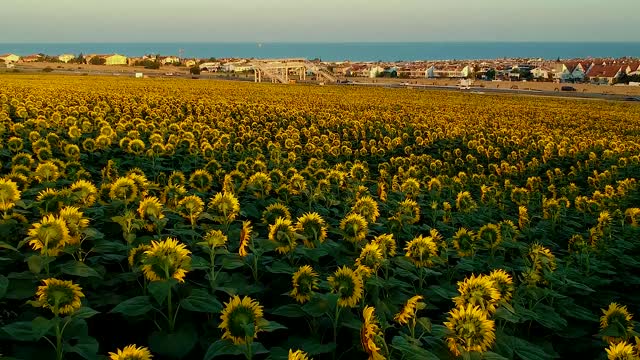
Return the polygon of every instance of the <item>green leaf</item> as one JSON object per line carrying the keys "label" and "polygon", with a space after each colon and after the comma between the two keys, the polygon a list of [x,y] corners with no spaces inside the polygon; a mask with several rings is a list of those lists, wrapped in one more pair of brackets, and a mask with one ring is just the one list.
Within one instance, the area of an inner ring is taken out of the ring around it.
{"label": "green leaf", "polygon": [[244,260],[240,257],[236,255],[232,257],[225,257],[222,262],[222,267],[227,270],[231,270],[239,268],[245,265]]}
{"label": "green leaf", "polygon": [[509,360],[509,359],[499,354],[493,352],[487,351],[482,354],[482,359],[489,360]]}
{"label": "green leaf", "polygon": [[395,336],[392,341],[392,347],[400,351],[403,355],[403,359],[412,360],[438,360],[438,357],[434,354],[417,345],[417,344],[410,343],[404,338],[400,336]]}
{"label": "green leaf", "polygon": [[43,317],[37,317],[31,321],[32,326],[32,333],[34,340],[38,340],[44,336],[48,333],[50,329],[52,329],[55,324],[53,320],[50,320]]}
{"label": "green leaf", "polygon": [[417,324],[419,324],[426,332],[431,333],[432,329],[432,324],[430,319],[425,317],[422,317],[417,319]]}
{"label": "green leaf", "polygon": [[267,269],[270,273],[279,274],[286,274],[290,275],[294,273],[297,269],[282,261],[275,261],[272,265],[267,267]]}
{"label": "green leaf", "polygon": [[312,299],[302,307],[305,312],[309,315],[313,317],[319,317],[335,309],[337,298],[334,294],[329,294],[325,295],[317,294],[316,296],[312,297]]}
{"label": "green leaf", "polygon": [[70,261],[60,266],[60,271],[66,274],[71,275],[82,277],[93,277],[102,278],[102,276],[95,270],[82,262],[76,261]]}
{"label": "green leaf", "polygon": [[17,252],[19,252],[20,251],[11,245],[5,242],[0,241],[0,248],[2,248],[10,250]]}
{"label": "green leaf", "polygon": [[64,351],[67,353],[75,353],[86,359],[92,360],[97,358],[97,354],[99,350],[99,345],[98,341],[94,338],[89,336],[84,336],[86,337],[75,338],[75,345],[72,346],[69,342],[64,344]]}
{"label": "green leaf", "polygon": [[177,282],[177,280],[173,279],[163,280],[154,281],[150,282],[147,288],[149,292],[159,305],[163,305],[165,300],[168,295],[168,293]]}
{"label": "green leaf", "polygon": [[127,300],[119,304],[110,311],[110,313],[120,313],[127,316],[139,316],[143,315],[153,309],[152,305],[148,296],[139,296]]}
{"label": "green leaf", "polygon": [[542,360],[554,358],[557,358],[557,355],[548,354],[548,353],[538,346],[532,343],[520,338],[514,337],[514,352],[520,357],[524,360]]}
{"label": "green leaf", "polygon": [[185,357],[189,354],[196,344],[198,340],[198,332],[191,326],[178,329],[175,333],[155,332],[152,333],[149,338],[149,344],[150,348],[153,352],[167,357],[180,359]]}
{"label": "green leaf", "polygon": [[31,255],[27,260],[27,264],[30,271],[35,274],[39,274],[42,270],[44,263],[42,257],[38,255]]}
{"label": "green leaf", "polygon": [[83,306],[73,314],[73,317],[81,319],[86,319],[100,313],[100,312],[93,309],[89,307],[85,307]]}
{"label": "green leaf", "polygon": [[282,329],[287,329],[287,327],[274,321],[268,321],[264,319],[260,319],[262,320],[258,323],[258,326],[262,331],[267,332],[271,332]]}
{"label": "green leaf", "polygon": [[228,340],[219,340],[210,345],[205,355],[204,360],[209,360],[219,356],[228,355],[232,355],[234,356],[243,354],[242,353],[241,347],[234,344]]}
{"label": "green leaf", "polygon": [[181,301],[181,307],[186,310],[195,312],[214,313],[219,313],[222,309],[222,305],[215,297],[204,290],[198,289],[193,290],[189,296]]}
{"label": "green leaf", "polygon": [[191,260],[191,270],[209,270],[211,266],[209,261],[199,256],[193,256]]}
{"label": "green leaf", "polygon": [[16,322],[2,327],[2,330],[7,333],[10,338],[20,341],[32,341],[36,339],[34,339],[32,322],[26,321],[21,322]]}
{"label": "green leaf", "polygon": [[509,311],[514,309],[500,305],[497,309],[494,316],[497,318],[505,320],[508,322],[515,323],[519,322],[520,319],[514,311]]}
{"label": "green leaf", "polygon": [[272,314],[285,317],[294,318],[303,317],[307,315],[301,306],[297,304],[287,304],[289,305],[284,305],[277,308],[269,312]]}
{"label": "green leaf", "polygon": [[0,299],[2,299],[5,295],[7,291],[9,284],[9,279],[3,275],[0,275]]}

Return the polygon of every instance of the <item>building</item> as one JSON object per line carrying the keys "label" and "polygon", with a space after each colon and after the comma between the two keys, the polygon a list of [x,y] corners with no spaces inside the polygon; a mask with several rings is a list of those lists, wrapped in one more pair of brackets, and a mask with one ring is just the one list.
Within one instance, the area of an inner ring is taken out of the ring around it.
{"label": "building", "polygon": [[165,56],[167,57],[162,56],[158,58],[159,62],[163,65],[178,64],[181,62],[179,57],[173,56]]}
{"label": "building", "polygon": [[19,61],[20,60],[20,56],[13,54],[2,54],[4,55],[0,55],[0,60],[2,60],[6,63],[8,64],[11,63],[15,63]]}
{"label": "building", "polygon": [[39,54],[32,54],[21,58],[21,61],[24,63],[28,63],[42,61],[44,57]]}
{"label": "building", "polygon": [[197,61],[193,59],[189,59],[184,61],[184,65],[187,67],[192,67],[196,65],[197,65]]}
{"label": "building", "polygon": [[442,66],[436,66],[434,72],[433,70],[434,77],[447,78],[466,78],[470,76],[473,70],[470,66],[466,65],[467,66],[457,65],[444,65]]}
{"label": "building", "polygon": [[533,75],[534,79],[544,80],[553,79],[554,75],[553,71],[551,68],[542,66],[544,67],[538,67],[531,70],[531,74]]}
{"label": "building", "polygon": [[75,55],[71,54],[62,54],[58,56],[58,60],[62,62],[67,63],[75,59]]}
{"label": "building", "polygon": [[593,65],[589,70],[586,75],[591,83],[596,84],[611,84],[622,74],[623,70],[623,66],[619,65]]}
{"label": "building", "polygon": [[385,70],[385,68],[380,66],[372,66],[372,67],[368,69],[368,77],[371,78],[375,78],[380,74],[382,74]]}
{"label": "building", "polygon": [[126,65],[128,64],[127,59],[127,57],[122,55],[116,54],[112,54],[114,55],[109,55],[105,57],[106,63],[104,64],[109,65]]}

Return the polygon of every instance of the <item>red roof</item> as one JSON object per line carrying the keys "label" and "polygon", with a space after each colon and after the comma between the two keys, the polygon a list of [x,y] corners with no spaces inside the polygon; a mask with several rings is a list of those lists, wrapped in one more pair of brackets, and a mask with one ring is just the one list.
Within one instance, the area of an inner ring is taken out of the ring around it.
{"label": "red roof", "polygon": [[595,65],[588,71],[587,76],[592,77],[597,77],[612,78],[616,76],[621,69],[621,65]]}

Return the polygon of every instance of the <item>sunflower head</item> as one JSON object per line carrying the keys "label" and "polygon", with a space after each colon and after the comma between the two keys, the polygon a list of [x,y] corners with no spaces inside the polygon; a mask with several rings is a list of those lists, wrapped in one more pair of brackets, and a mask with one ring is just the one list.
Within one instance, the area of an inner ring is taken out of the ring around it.
{"label": "sunflower head", "polygon": [[375,315],[375,308],[370,306],[366,306],[363,310],[363,323],[360,330],[360,338],[363,349],[369,356],[369,359],[384,360],[386,355],[383,352],[386,347],[384,343],[384,334]]}
{"label": "sunflower head", "polygon": [[14,207],[16,202],[20,200],[21,194],[16,183],[10,180],[0,179],[0,211],[7,211]]}
{"label": "sunflower head", "polygon": [[495,224],[486,224],[479,229],[477,236],[479,241],[485,248],[494,250],[498,248],[502,240],[502,238],[499,226]]}
{"label": "sunflower head", "polygon": [[231,193],[223,192],[225,193],[217,193],[209,202],[208,206],[212,214],[215,221],[219,223],[228,223],[232,221],[236,218],[240,211],[239,201],[236,196]]}
{"label": "sunflower head", "polygon": [[61,209],[59,217],[64,220],[69,230],[70,238],[71,236],[70,243],[74,244],[78,244],[80,240],[81,232],[89,226],[89,220],[83,217],[83,212],[79,211],[79,208],[70,206],[68,206]]}
{"label": "sunflower head", "polygon": [[368,223],[375,223],[380,214],[378,209],[378,205],[376,201],[372,197],[367,195],[359,198],[351,209],[351,213],[359,214],[359,215],[363,216]]}
{"label": "sunflower head", "polygon": [[435,265],[434,261],[438,256],[438,248],[432,237],[424,237],[421,235],[406,243],[405,252],[405,257],[413,263],[417,267],[431,267]]}
{"label": "sunflower head", "polygon": [[468,305],[477,306],[484,311],[490,313],[494,313],[496,309],[501,296],[495,284],[490,277],[483,275],[478,276],[472,275],[471,277],[465,278],[463,282],[458,282],[458,288],[459,296],[453,298],[453,300],[457,306],[464,306]]}
{"label": "sunflower head", "polygon": [[139,188],[133,180],[128,177],[120,177],[113,182],[110,187],[109,196],[112,200],[120,200],[127,204],[133,202],[138,196],[139,192]]}
{"label": "sunflower head", "polygon": [[519,212],[518,217],[518,224],[520,229],[522,230],[526,228],[529,224],[529,221],[528,210],[526,206],[519,206],[518,211]]}
{"label": "sunflower head", "polygon": [[477,204],[471,195],[468,191],[464,191],[457,194],[455,205],[459,212],[465,213],[469,213],[477,209]]}
{"label": "sunflower head", "polygon": [[359,266],[365,266],[372,269],[375,273],[382,264],[384,260],[384,256],[379,244],[375,242],[372,242],[365,245],[361,251],[360,255],[356,260],[356,264]]}
{"label": "sunflower head", "polygon": [[146,278],[150,281],[158,281],[167,280],[171,278],[178,280],[180,282],[184,282],[184,277],[189,270],[191,260],[189,251],[184,244],[180,243],[176,239],[168,238],[163,241],[152,241],[149,249],[144,254],[143,265],[142,269]]}
{"label": "sunflower head", "polygon": [[280,217],[276,219],[275,223],[269,226],[269,232],[268,239],[276,244],[277,244],[276,251],[281,254],[286,254],[294,250],[297,244],[296,241],[296,236],[295,229],[292,225],[291,220]]}
{"label": "sunflower head", "polygon": [[606,351],[608,360],[638,360],[639,358],[638,352],[632,345],[625,341],[621,341],[616,343],[610,343],[608,348],[604,350]]}
{"label": "sunflower head", "polygon": [[373,242],[377,244],[382,252],[384,258],[390,258],[395,256],[397,247],[396,242],[392,234],[382,234],[375,237]]}
{"label": "sunflower head", "polygon": [[357,274],[351,269],[345,266],[336,270],[333,275],[328,278],[329,285],[331,289],[331,292],[338,294],[338,306],[355,308],[363,295],[363,282],[361,276]]}
{"label": "sunflower head", "polygon": [[340,223],[340,228],[344,234],[344,238],[348,241],[353,243],[357,243],[365,239],[368,233],[368,224],[366,220],[363,216],[358,214],[353,213],[346,216]]}
{"label": "sunflower head", "polygon": [[298,350],[294,351],[291,349],[289,349],[288,356],[288,360],[310,360],[307,353],[303,352],[302,350]]}
{"label": "sunflower head", "polygon": [[109,351],[109,360],[152,360],[152,355],[148,348],[140,346],[132,345],[128,345],[122,349],[118,349],[115,353]]}
{"label": "sunflower head", "polygon": [[247,296],[241,299],[239,296],[235,296],[226,303],[221,315],[221,323],[218,327],[224,331],[221,339],[229,339],[235,344],[244,344],[248,342],[252,342],[257,337],[263,317],[263,307],[258,302]]}
{"label": "sunflower head", "polygon": [[424,309],[427,306],[420,300],[423,300],[423,296],[417,295],[410,298],[404,305],[399,313],[394,316],[394,320],[400,325],[404,325],[408,324],[410,320],[415,318],[418,310]]}
{"label": "sunflower head", "polygon": [[446,341],[452,354],[459,356],[467,352],[484,352],[490,349],[495,341],[495,324],[493,320],[489,320],[486,312],[479,307],[469,304],[450,310],[448,320],[444,324],[449,330]]}
{"label": "sunflower head", "polygon": [[268,195],[273,188],[271,180],[268,173],[263,172],[257,172],[251,176],[247,182],[247,189],[252,192],[255,197],[261,199]]}
{"label": "sunflower head", "polygon": [[129,252],[128,259],[129,267],[134,268],[142,264],[143,260],[146,256],[145,252],[151,249],[150,245],[145,244],[141,244],[136,247],[132,248]]}
{"label": "sunflower head", "polygon": [[193,172],[190,177],[189,182],[192,188],[196,189],[198,191],[203,193],[208,191],[212,186],[213,182],[213,178],[211,174],[206,170],[202,169],[198,169]]}
{"label": "sunflower head", "polygon": [[529,249],[528,258],[530,261],[533,268],[544,273],[548,272],[549,273],[553,272],[557,267],[555,257],[548,248],[547,248],[537,243],[533,243]]}
{"label": "sunflower head", "polygon": [[496,269],[491,272],[488,276],[489,279],[493,281],[494,286],[498,291],[500,295],[500,299],[507,302],[510,301],[513,295],[514,285],[512,276],[505,271],[501,269]]}
{"label": "sunflower head", "polygon": [[622,306],[616,303],[611,303],[607,309],[602,309],[603,314],[600,319],[600,327],[601,331],[617,332],[617,336],[604,336],[603,339],[610,343],[617,343],[628,339],[634,328],[634,323],[632,319],[632,314],[629,313],[626,306]]}
{"label": "sunflower head", "polygon": [[53,278],[43,280],[43,285],[39,286],[36,292],[37,299],[34,305],[41,307],[50,309],[54,314],[65,315],[69,315],[73,313],[81,307],[81,300],[84,296],[79,286],[69,281],[61,280]]}
{"label": "sunflower head", "polygon": [[65,246],[71,242],[71,238],[67,224],[62,218],[51,215],[46,215],[40,222],[33,224],[32,228],[28,231],[28,240],[33,250],[40,250],[42,255],[56,256]]}
{"label": "sunflower head", "polygon": [[243,221],[242,228],[240,234],[240,244],[238,252],[241,257],[248,255],[247,250],[249,243],[253,229],[250,221]]}
{"label": "sunflower head", "polygon": [[227,236],[219,230],[209,230],[205,235],[202,241],[197,244],[200,245],[212,251],[219,247],[224,247],[228,240]]}
{"label": "sunflower head", "polygon": [[194,225],[200,215],[204,210],[204,202],[199,196],[195,195],[191,195],[183,198],[177,203],[176,209],[179,215],[188,220]]}
{"label": "sunflower head", "polygon": [[95,203],[98,193],[97,187],[90,182],[85,180],[78,180],[70,186],[71,196],[72,200],[77,204],[82,206],[89,207]]}
{"label": "sunflower head", "polygon": [[36,168],[33,175],[36,180],[41,183],[50,182],[56,181],[60,176],[59,167],[51,161],[46,161],[39,164]]}
{"label": "sunflower head", "polygon": [[[174,209],[177,207],[178,203],[184,196],[187,192],[183,185],[174,185],[168,184],[164,189],[161,198],[161,202],[165,204],[169,208]],[[202,206],[204,210],[204,202]]]}
{"label": "sunflower head", "polygon": [[403,225],[404,224],[413,224],[417,223],[420,219],[420,208],[417,202],[411,199],[406,199],[398,204],[398,208],[395,214],[391,219],[396,221]]}
{"label": "sunflower head", "polygon": [[282,218],[286,219],[291,220],[291,215],[289,210],[287,206],[281,203],[274,203],[269,205],[268,205],[262,214],[262,222],[266,225],[271,225],[275,223],[278,218]]}
{"label": "sunflower head", "polygon": [[324,242],[327,237],[327,225],[323,218],[316,212],[305,213],[305,214],[298,218],[296,225],[297,232],[302,235],[304,244],[309,248],[315,248],[316,244],[320,244]]}
{"label": "sunflower head", "polygon": [[292,279],[292,286],[293,288],[289,295],[302,304],[310,300],[315,289],[316,291],[318,287],[318,275],[310,265],[306,265],[299,268],[299,270],[294,273]]}

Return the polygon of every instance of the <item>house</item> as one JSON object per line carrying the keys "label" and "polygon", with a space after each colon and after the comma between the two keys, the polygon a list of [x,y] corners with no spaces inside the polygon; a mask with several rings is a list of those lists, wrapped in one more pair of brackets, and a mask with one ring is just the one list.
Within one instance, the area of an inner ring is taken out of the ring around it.
{"label": "house", "polygon": [[548,67],[542,66],[540,67],[534,68],[531,72],[531,73],[535,79],[545,80],[552,79],[554,75],[552,69]]}
{"label": "house", "polygon": [[215,72],[219,71],[221,67],[219,62],[205,62],[201,64],[200,63],[199,67],[201,71]]}
{"label": "house", "polygon": [[2,54],[4,55],[0,55],[0,60],[2,60],[6,63],[8,64],[11,63],[15,63],[19,61],[20,60],[20,56],[13,54]]}
{"label": "house", "polygon": [[473,70],[469,65],[464,66],[460,65],[446,65],[442,66],[435,67],[434,73],[434,77],[451,78],[465,78],[470,76]]}
{"label": "house", "polygon": [[380,74],[382,74],[385,70],[385,68],[380,66],[379,66],[375,65],[377,66],[373,66],[367,70],[369,71],[368,76],[370,78],[375,78]]}
{"label": "house", "polygon": [[21,61],[24,63],[28,63],[42,61],[44,57],[39,54],[32,54],[21,58]]}
{"label": "house", "polygon": [[158,58],[159,62],[163,65],[174,64],[178,64],[181,62],[179,58],[175,56],[162,56]]}
{"label": "house", "polygon": [[556,63],[552,66],[553,78],[558,81],[563,82],[567,82],[572,80],[573,79],[572,75],[573,71],[573,68],[570,68],[571,64],[563,63]]}
{"label": "house", "polygon": [[196,65],[197,63],[197,61],[193,59],[189,59],[184,61],[184,65],[187,67],[192,67]]}
{"label": "house", "polygon": [[109,65],[127,65],[127,57],[122,55],[116,54],[112,54],[114,55],[109,55],[105,57],[106,63],[104,64]]}
{"label": "house", "polygon": [[593,65],[588,71],[586,75],[591,83],[596,84],[613,84],[614,80],[619,77],[624,70],[622,65]]}
{"label": "house", "polygon": [[62,54],[58,56],[58,60],[62,62],[67,63],[75,59],[76,58],[75,55],[71,54]]}
{"label": "house", "polygon": [[333,72],[335,75],[344,76],[351,76],[352,65],[348,64],[343,64],[336,66],[333,68]]}
{"label": "house", "polygon": [[634,75],[640,75],[640,62],[636,63],[631,63],[624,67],[624,70],[626,74],[631,76]]}

